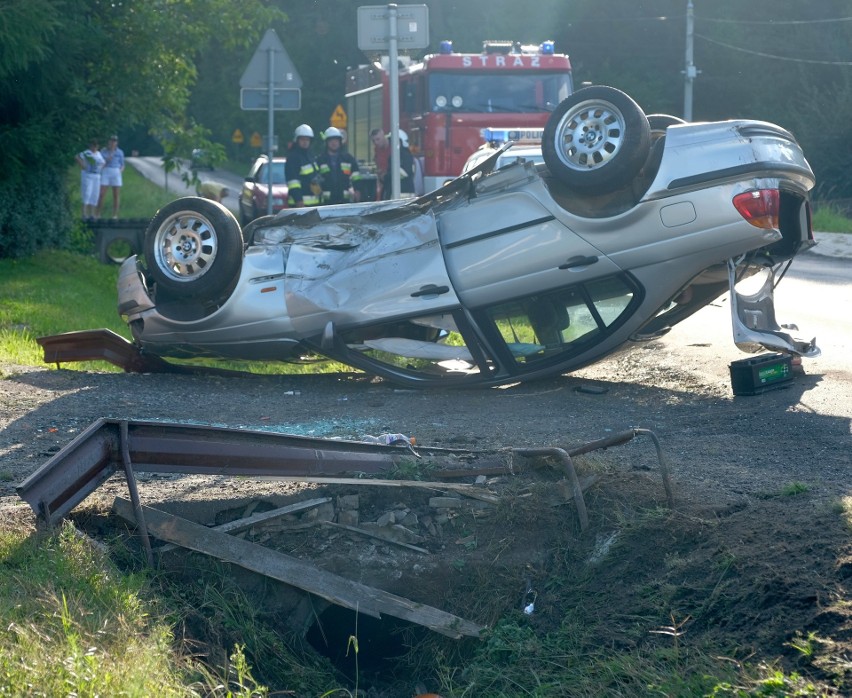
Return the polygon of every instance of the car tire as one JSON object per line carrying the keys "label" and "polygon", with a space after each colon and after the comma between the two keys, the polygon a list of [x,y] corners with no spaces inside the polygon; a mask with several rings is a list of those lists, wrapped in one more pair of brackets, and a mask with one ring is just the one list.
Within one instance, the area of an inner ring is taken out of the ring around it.
{"label": "car tire", "polygon": [[673,125],[686,124],[686,121],[676,116],[665,114],[652,114],[646,116],[649,123],[652,144],[661,137],[664,136],[668,127]]}
{"label": "car tire", "polygon": [[186,197],[171,202],[158,211],[146,230],[144,242],[144,254],[148,271],[158,287],[173,296],[214,300],[220,298],[232,284],[241,266],[243,245],[240,227],[231,212],[219,203],[202,198]]}
{"label": "car tire", "polygon": [[648,120],[639,105],[624,92],[608,86],[591,86],[578,91],[561,102],[550,116],[543,132],[542,153],[549,171],[565,184],[579,191],[601,194],[610,193],[626,185],[638,174],[648,155],[650,147],[650,129]]}

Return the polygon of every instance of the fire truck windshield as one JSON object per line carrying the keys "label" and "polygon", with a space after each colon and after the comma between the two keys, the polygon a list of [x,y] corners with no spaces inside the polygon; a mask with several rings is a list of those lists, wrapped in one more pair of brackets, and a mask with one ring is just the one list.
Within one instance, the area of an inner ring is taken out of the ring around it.
{"label": "fire truck windshield", "polygon": [[570,94],[570,77],[564,73],[534,73],[526,72],[515,74],[500,73],[492,74],[477,72],[434,72],[428,78],[430,110],[475,113],[522,113],[551,111]]}

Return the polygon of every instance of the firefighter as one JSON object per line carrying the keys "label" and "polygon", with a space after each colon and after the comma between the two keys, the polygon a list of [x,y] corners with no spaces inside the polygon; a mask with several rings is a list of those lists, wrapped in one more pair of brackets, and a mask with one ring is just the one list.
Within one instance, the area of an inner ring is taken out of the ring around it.
{"label": "firefighter", "polygon": [[301,124],[295,129],[293,141],[287,152],[287,158],[285,168],[285,175],[288,186],[288,206],[294,208],[319,205],[321,201],[322,187],[319,169],[315,159],[310,150],[311,144],[315,134],[308,124]]}
{"label": "firefighter", "polygon": [[323,133],[326,149],[317,159],[323,184],[322,204],[337,204],[355,202],[360,200],[358,192],[353,186],[360,178],[359,166],[354,156],[343,150],[343,134],[337,127],[330,127]]}
{"label": "firefighter", "polygon": [[[401,129],[398,131],[399,137],[399,159],[400,181],[400,190],[401,194],[415,194],[415,169],[413,157],[409,147],[409,143],[407,133]],[[390,199],[392,192],[392,174],[389,167],[382,180],[383,199]]]}

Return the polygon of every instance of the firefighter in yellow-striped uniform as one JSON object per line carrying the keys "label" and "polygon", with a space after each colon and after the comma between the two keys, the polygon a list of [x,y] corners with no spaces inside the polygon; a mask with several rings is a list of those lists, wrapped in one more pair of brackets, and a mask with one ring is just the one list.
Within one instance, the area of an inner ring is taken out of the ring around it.
{"label": "firefighter in yellow-striped uniform", "polygon": [[359,167],[355,158],[343,149],[343,134],[338,128],[331,126],[323,133],[326,149],[317,159],[323,184],[323,204],[337,204],[355,202],[359,201],[358,191],[352,185],[360,179]]}
{"label": "firefighter in yellow-striped uniform", "polygon": [[305,123],[295,128],[293,142],[287,152],[287,158],[285,168],[285,174],[288,186],[288,205],[292,208],[307,206],[315,206],[321,204],[322,187],[321,178],[318,165],[310,150],[311,145],[314,135],[312,128]]}

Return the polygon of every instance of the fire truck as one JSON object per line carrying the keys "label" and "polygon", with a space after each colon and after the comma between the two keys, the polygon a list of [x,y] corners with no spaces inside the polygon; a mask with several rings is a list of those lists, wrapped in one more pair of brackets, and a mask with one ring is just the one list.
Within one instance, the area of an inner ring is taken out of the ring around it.
{"label": "fire truck", "polygon": [[[419,193],[433,190],[460,173],[468,157],[485,142],[486,129],[539,129],[544,126],[551,111],[574,90],[569,56],[555,53],[552,40],[536,46],[507,41],[486,41],[480,54],[454,53],[451,41],[442,41],[438,54],[428,55],[419,62],[403,65],[399,71],[400,128],[407,133],[411,150],[418,165]],[[361,67],[347,75],[348,147],[358,160],[370,165],[374,161],[369,132],[378,127],[389,133],[391,119],[387,69],[379,63]]]}

